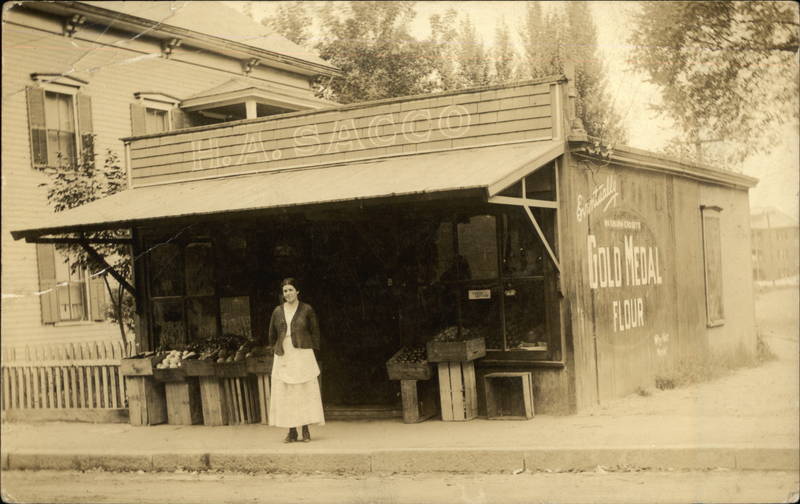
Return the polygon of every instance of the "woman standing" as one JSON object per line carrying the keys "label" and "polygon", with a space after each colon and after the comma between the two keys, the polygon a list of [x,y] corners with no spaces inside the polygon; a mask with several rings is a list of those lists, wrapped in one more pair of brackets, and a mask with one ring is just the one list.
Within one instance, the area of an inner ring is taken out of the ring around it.
{"label": "woman standing", "polygon": [[271,396],[269,410],[269,425],[289,428],[289,432],[284,440],[287,444],[298,440],[297,428],[302,426],[302,441],[310,442],[309,424],[325,425],[319,384],[317,378],[321,374],[313,351],[319,349],[320,336],[316,315],[311,306],[298,300],[299,291],[297,283],[294,278],[286,278],[281,283],[283,297],[285,302],[273,311],[269,327],[269,341],[274,350],[274,360],[272,373]]}

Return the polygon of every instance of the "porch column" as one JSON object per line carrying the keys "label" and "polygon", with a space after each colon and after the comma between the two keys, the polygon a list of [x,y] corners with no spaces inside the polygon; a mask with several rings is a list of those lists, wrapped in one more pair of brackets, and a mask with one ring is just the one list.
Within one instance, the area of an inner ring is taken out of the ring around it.
{"label": "porch column", "polygon": [[246,119],[252,119],[257,118],[257,105],[256,101],[252,100],[248,100],[245,102],[246,110]]}

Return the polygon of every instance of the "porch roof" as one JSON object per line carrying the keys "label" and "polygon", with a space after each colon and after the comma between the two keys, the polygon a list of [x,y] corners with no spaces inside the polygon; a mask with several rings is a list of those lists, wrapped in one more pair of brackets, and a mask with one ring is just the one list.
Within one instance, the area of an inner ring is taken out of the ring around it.
{"label": "porch roof", "polygon": [[398,196],[465,190],[485,189],[487,198],[495,195],[524,176],[563,154],[565,147],[564,140],[544,140],[494,146],[399,156],[352,163],[342,163],[304,169],[293,169],[133,188],[73,209],[45,216],[28,228],[11,231],[14,238],[34,241],[43,235],[101,229],[116,229],[162,219],[186,217]]}

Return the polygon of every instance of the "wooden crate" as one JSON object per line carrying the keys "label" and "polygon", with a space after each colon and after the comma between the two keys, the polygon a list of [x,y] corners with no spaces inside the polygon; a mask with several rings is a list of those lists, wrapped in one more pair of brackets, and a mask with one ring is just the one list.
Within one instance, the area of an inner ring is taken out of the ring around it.
{"label": "wooden crate", "polygon": [[202,376],[198,378],[204,425],[213,426],[228,425],[228,413],[227,415],[228,406],[226,402],[226,395],[223,386],[222,379],[216,376]]}
{"label": "wooden crate", "polygon": [[441,413],[442,421],[464,421],[474,419],[477,415],[477,393],[474,366],[473,361],[457,362],[438,362],[438,371]]}
{"label": "wooden crate", "polygon": [[242,378],[247,376],[247,367],[246,362],[242,360],[243,361],[219,363],[216,364],[216,376],[223,378]]}
{"label": "wooden crate", "polygon": [[254,374],[254,378],[256,383],[257,403],[259,411],[259,419],[261,424],[268,425],[271,390],[270,385],[270,374],[259,374]]}
{"label": "wooden crate", "polygon": [[429,362],[443,362],[470,361],[486,356],[485,340],[481,337],[462,341],[443,342],[431,341],[427,342],[427,358]]}
{"label": "wooden crate", "polygon": [[168,418],[166,400],[166,393],[164,384],[155,380],[153,376],[156,365],[162,360],[164,356],[152,356],[152,357],[132,359],[133,358],[121,359],[120,364],[120,372],[126,382],[128,400],[129,418],[131,425],[155,425],[167,422]]}
{"label": "wooden crate", "polygon": [[271,374],[274,357],[271,353],[265,356],[249,357],[245,359],[247,373],[252,374],[265,375],[269,375]]}
{"label": "wooden crate", "polygon": [[258,404],[258,385],[256,377],[246,375],[243,377],[220,377],[224,398],[226,422],[229,425],[239,424],[258,423],[260,416],[260,412]]}
{"label": "wooden crate", "polygon": [[517,420],[525,420],[533,418],[534,412],[532,376],[531,372],[499,372],[486,374],[484,378],[484,387],[488,419]]}
{"label": "wooden crate", "polygon": [[211,360],[189,359],[181,362],[181,367],[187,377],[208,377],[216,375],[216,363]]}
{"label": "wooden crate", "polygon": [[164,356],[151,356],[153,357],[139,358],[123,358],[120,362],[120,373],[125,376],[152,376],[155,369],[155,366],[163,360]]}
{"label": "wooden crate", "polygon": [[439,410],[437,402],[437,389],[435,380],[400,380],[403,409],[403,419],[404,423],[417,423],[428,419],[437,414]]}
{"label": "wooden crate", "polygon": [[131,425],[155,425],[167,422],[167,411],[165,385],[156,381],[150,376],[134,376],[125,376],[128,400],[129,418]]}
{"label": "wooden crate", "polygon": [[201,396],[198,378],[187,377],[182,381],[171,381],[164,383],[167,409],[167,420],[170,425],[191,425],[203,423],[203,413],[201,401]]}
{"label": "wooden crate", "polygon": [[396,360],[403,350],[401,349],[390,358],[386,363],[387,373],[390,380],[429,380],[433,375],[433,369],[429,362],[401,363]]}

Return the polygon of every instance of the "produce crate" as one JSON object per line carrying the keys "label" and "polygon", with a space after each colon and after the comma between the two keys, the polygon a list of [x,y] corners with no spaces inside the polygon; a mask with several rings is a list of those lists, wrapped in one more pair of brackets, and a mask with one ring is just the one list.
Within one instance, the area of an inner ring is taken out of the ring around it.
{"label": "produce crate", "polygon": [[390,380],[429,380],[433,375],[433,368],[427,361],[419,362],[398,362],[398,359],[405,350],[401,349],[390,358],[386,363],[387,372]]}
{"label": "produce crate", "polygon": [[427,358],[429,362],[444,362],[449,361],[454,362],[469,361],[486,356],[485,339],[482,337],[460,341],[449,341],[445,342],[431,341],[427,342]]}
{"label": "produce crate", "polygon": [[129,419],[131,425],[155,425],[167,422],[167,416],[166,393],[164,383],[156,381],[153,377],[154,366],[162,360],[164,356],[152,356],[144,358],[133,358],[121,359],[120,372],[126,381],[126,387],[128,399]]}
{"label": "produce crate", "polygon": [[491,420],[501,419],[506,420],[526,420],[534,417],[532,372],[498,372],[486,374],[484,378],[484,385],[487,413],[487,418]]}
{"label": "produce crate", "polygon": [[271,353],[270,355],[254,357],[249,357],[245,359],[246,367],[247,372],[251,374],[264,375],[269,375],[271,374],[274,357]]}
{"label": "produce crate", "polygon": [[185,381],[187,376],[185,370],[181,367],[176,368],[171,368],[161,369],[155,368],[153,371],[153,377],[156,381],[163,382],[180,382]]}
{"label": "produce crate", "polygon": [[437,402],[436,380],[426,380],[422,381],[414,380],[400,380],[403,411],[403,419],[404,423],[417,423],[428,419],[437,414],[439,410]]}
{"label": "produce crate", "polygon": [[213,426],[228,425],[228,419],[226,397],[222,379],[216,376],[200,376],[198,379],[201,398],[201,402],[204,425]]}
{"label": "produce crate", "polygon": [[477,415],[477,393],[474,366],[473,361],[463,362],[439,362],[438,368],[441,414],[443,421],[464,421],[474,419]]}
{"label": "produce crate", "polygon": [[226,424],[245,424],[258,422],[260,417],[260,412],[258,406],[258,385],[254,376],[219,378],[223,393],[224,414],[226,419]]}
{"label": "produce crate", "polygon": [[119,372],[125,376],[152,376],[156,365],[162,361],[164,356],[150,356],[152,357],[138,358],[121,358]]}
{"label": "produce crate", "polygon": [[242,361],[231,362],[217,363],[215,368],[217,376],[223,378],[242,378],[247,376],[247,367],[246,363],[243,359]]}
{"label": "produce crate", "polygon": [[211,360],[190,359],[182,361],[181,368],[183,368],[184,372],[187,377],[208,377],[216,375],[216,363]]}

